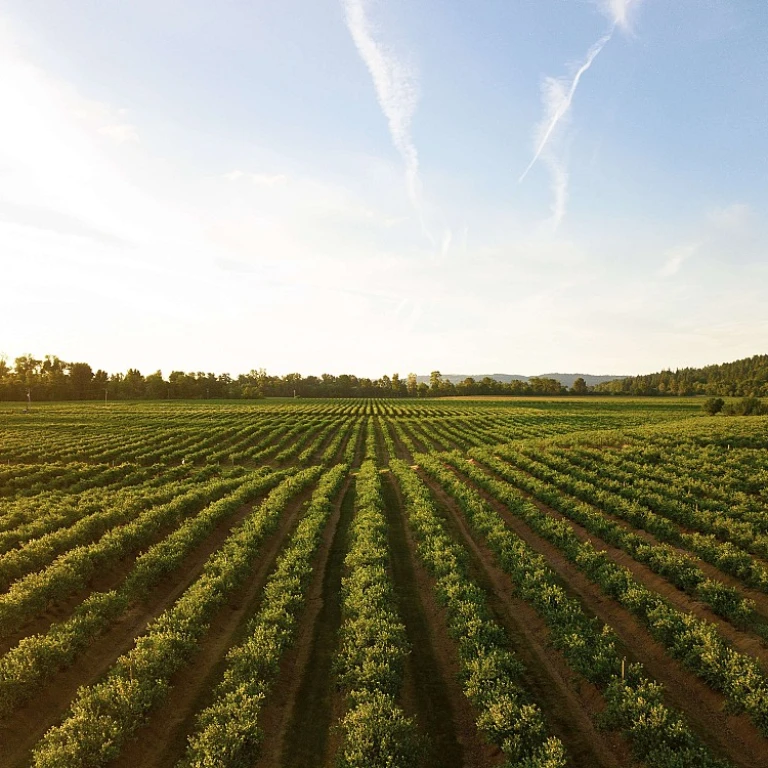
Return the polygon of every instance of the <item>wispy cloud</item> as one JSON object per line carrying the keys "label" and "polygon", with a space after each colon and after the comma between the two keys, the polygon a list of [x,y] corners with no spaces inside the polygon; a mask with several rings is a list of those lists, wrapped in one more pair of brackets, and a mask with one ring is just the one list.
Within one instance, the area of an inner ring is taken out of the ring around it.
{"label": "wispy cloud", "polygon": [[387,121],[392,143],[404,161],[408,195],[410,201],[418,215],[422,231],[435,250],[437,259],[444,259],[451,244],[451,232],[447,229],[440,238],[436,237],[427,225],[422,196],[418,153],[411,134],[411,126],[419,98],[418,80],[415,69],[378,38],[368,13],[368,2],[364,0],[340,0],[344,9],[346,23],[355,45],[372,78],[378,102]]}
{"label": "wispy cloud", "polygon": [[742,233],[746,231],[753,217],[753,210],[749,205],[742,203],[733,203],[733,204],[723,207],[711,211],[709,217],[711,221],[718,229],[730,232]]}
{"label": "wispy cloud", "polygon": [[671,277],[677,274],[680,270],[683,264],[698,252],[701,247],[700,242],[674,248],[666,252],[666,260],[659,273],[662,277]]}
{"label": "wispy cloud", "polygon": [[591,67],[595,60],[612,38],[617,28],[629,31],[630,8],[639,4],[643,0],[599,0],[599,10],[608,18],[610,25],[608,32],[601,37],[590,47],[583,61],[573,66],[571,76],[556,78],[547,75],[542,84],[542,99],[545,115],[534,131],[534,155],[518,180],[522,182],[539,159],[543,158],[550,172],[554,199],[552,208],[553,214],[553,224],[556,229],[564,216],[567,197],[568,174],[564,163],[551,146],[558,131],[567,121],[574,97],[582,78]]}
{"label": "wispy cloud", "polygon": [[418,101],[418,87],[415,73],[412,68],[376,39],[367,13],[365,0],[342,0],[347,25],[356,47],[372,77],[378,101],[387,121],[392,141],[405,163],[409,197],[414,206],[420,207],[420,190],[418,153],[411,137],[411,125]]}
{"label": "wispy cloud", "polygon": [[609,20],[614,28],[618,27],[625,31],[630,31],[630,13],[632,9],[638,6],[642,0],[599,0],[599,6],[601,11]]}
{"label": "wispy cloud", "polygon": [[519,181],[523,181],[550,141],[558,125],[567,115],[571,107],[574,95],[582,77],[588,70],[596,58],[611,38],[613,29],[591,47],[585,59],[578,68],[571,79],[546,77],[542,87],[542,94],[546,115],[545,119],[538,126],[536,132],[536,149],[532,159],[521,176]]}

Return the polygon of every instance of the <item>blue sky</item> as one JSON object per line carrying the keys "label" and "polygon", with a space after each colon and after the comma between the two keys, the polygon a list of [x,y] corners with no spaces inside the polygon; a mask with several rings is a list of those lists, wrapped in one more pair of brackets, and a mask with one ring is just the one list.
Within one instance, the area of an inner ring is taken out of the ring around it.
{"label": "blue sky", "polygon": [[445,0],[220,0],[133,0],[129,3],[74,0],[0,0],[0,245],[5,287],[0,312],[0,353],[53,355],[110,369],[237,371],[263,367],[273,373],[503,372],[533,374],[554,371],[632,373],[725,361],[764,352],[768,333],[768,4],[751,0],[491,0],[468,3]]}

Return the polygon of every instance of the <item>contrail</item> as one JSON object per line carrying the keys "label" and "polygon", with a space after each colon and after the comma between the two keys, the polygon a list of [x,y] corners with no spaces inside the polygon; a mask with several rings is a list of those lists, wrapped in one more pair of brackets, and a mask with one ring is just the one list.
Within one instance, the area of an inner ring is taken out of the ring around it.
{"label": "contrail", "polygon": [[581,79],[591,66],[595,59],[612,37],[615,24],[608,33],[595,43],[589,51],[585,60],[577,71],[566,94],[562,94],[562,88],[552,88],[553,82],[558,83],[562,82],[549,77],[545,81],[545,99],[549,120],[544,122],[538,144],[534,156],[518,180],[522,182],[538,159],[549,141],[556,127],[567,113],[570,108],[574,95]]}
{"label": "contrail", "polygon": [[415,76],[411,69],[375,40],[365,8],[365,0],[341,0],[345,13],[345,20],[356,47],[371,75],[379,104],[387,120],[392,143],[404,160],[409,198],[421,216],[421,197],[418,154],[410,134],[411,124],[418,100],[418,89]]}
{"label": "contrail", "polygon": [[452,235],[449,229],[444,231],[441,239],[432,233],[426,222],[422,195],[418,153],[411,136],[411,123],[417,107],[419,95],[415,72],[382,43],[376,40],[372,26],[366,12],[367,0],[341,0],[345,15],[345,21],[357,50],[368,69],[373,81],[378,102],[387,121],[392,143],[404,160],[408,197],[418,216],[422,233],[436,252],[435,257],[439,260],[445,259],[451,244]]}
{"label": "contrail", "polygon": [[[638,5],[643,0],[597,0],[600,10],[610,21],[610,29],[589,50],[584,60],[576,70],[570,82],[565,78],[546,77],[542,86],[542,99],[545,109],[545,117],[536,129],[536,147],[533,157],[519,178],[520,184],[548,147],[558,126],[567,116],[572,104],[575,93],[583,76],[590,68],[597,57],[612,38],[617,28],[629,32],[629,10],[634,5]],[[555,229],[564,217],[568,188],[568,172],[563,164],[550,149],[544,156],[551,174],[555,199],[552,207]]]}

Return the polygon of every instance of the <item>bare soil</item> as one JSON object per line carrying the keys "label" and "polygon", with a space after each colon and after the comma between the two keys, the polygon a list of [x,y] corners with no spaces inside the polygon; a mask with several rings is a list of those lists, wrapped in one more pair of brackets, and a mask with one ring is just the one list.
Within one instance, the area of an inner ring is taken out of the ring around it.
{"label": "bare soil", "polygon": [[551,732],[562,740],[574,766],[616,768],[633,764],[628,744],[621,737],[598,730],[593,720],[604,710],[604,702],[598,690],[586,680],[574,673],[561,653],[548,644],[549,630],[533,608],[515,595],[516,588],[510,577],[495,564],[495,557],[484,541],[472,533],[456,502],[438,485],[420,473],[439,503],[454,534],[470,553],[473,577],[488,593],[490,605],[500,623],[505,627],[513,649],[526,669],[522,682],[545,714]]}
{"label": "bare soil", "polygon": [[296,643],[281,661],[279,674],[261,715],[259,725],[265,735],[256,768],[273,768],[292,766],[325,765],[335,752],[331,726],[343,712],[343,701],[335,683],[333,668],[341,619],[340,587],[343,564],[347,549],[347,535],[354,511],[354,485],[350,478],[341,491],[332,516],[326,528],[309,589],[306,608],[300,622]]}
{"label": "bare soil", "polygon": [[[667,704],[683,712],[692,727],[715,755],[726,757],[733,763],[744,768],[768,768],[768,751],[765,740],[746,715],[734,715],[727,711],[725,698],[711,688],[667,654],[663,646],[654,639],[638,619],[609,597],[583,574],[554,546],[534,532],[521,520],[513,515],[506,506],[498,502],[480,489],[476,488],[502,517],[507,525],[530,546],[545,557],[549,565],[561,578],[569,594],[579,599],[587,613],[595,616],[613,629],[622,644],[624,653],[629,661],[638,661],[643,664],[648,674],[664,685]],[[542,505],[542,509],[554,515],[554,511]],[[469,486],[471,481],[464,479]]]}

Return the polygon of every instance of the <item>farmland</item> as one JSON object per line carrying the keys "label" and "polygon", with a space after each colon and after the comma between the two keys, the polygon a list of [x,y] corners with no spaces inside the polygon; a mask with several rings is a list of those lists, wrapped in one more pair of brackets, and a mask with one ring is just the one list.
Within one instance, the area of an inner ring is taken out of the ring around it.
{"label": "farmland", "polygon": [[0,766],[64,768],[71,766],[285,766],[441,766],[719,766],[768,767],[768,417],[705,417],[697,399],[359,399],[47,404],[1,404],[0,434]]}

